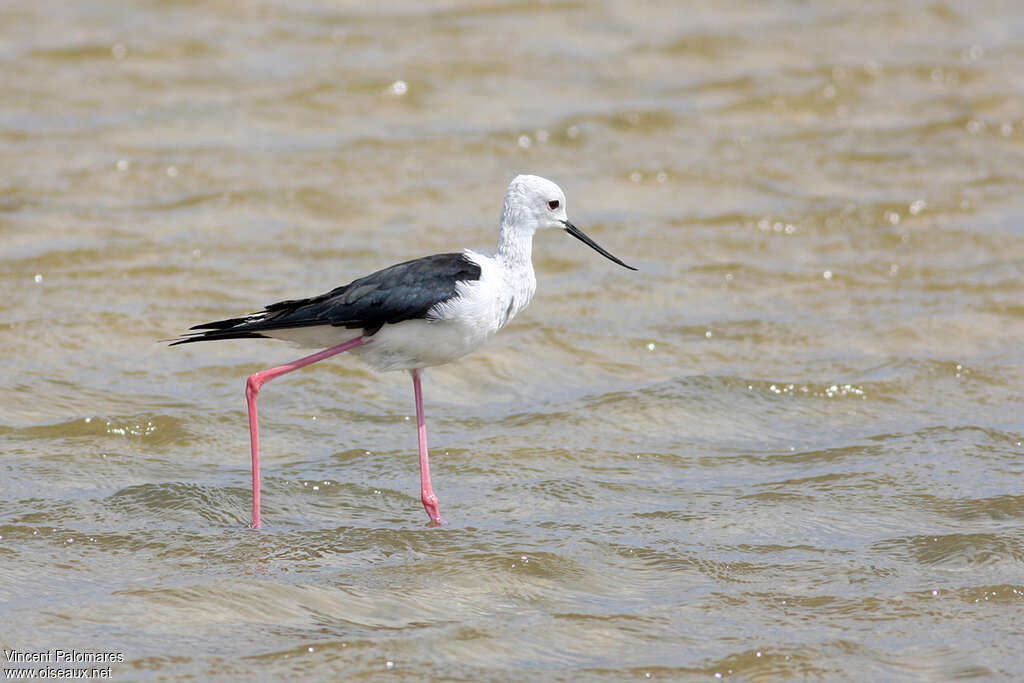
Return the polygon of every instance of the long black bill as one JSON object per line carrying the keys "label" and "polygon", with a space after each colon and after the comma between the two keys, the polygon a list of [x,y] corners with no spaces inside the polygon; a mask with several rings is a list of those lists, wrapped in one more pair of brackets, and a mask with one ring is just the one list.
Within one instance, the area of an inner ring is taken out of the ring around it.
{"label": "long black bill", "polygon": [[628,269],[636,271],[637,269],[628,265],[604,249],[600,246],[584,233],[571,223],[567,221],[563,221],[567,233],[578,239],[608,259]]}

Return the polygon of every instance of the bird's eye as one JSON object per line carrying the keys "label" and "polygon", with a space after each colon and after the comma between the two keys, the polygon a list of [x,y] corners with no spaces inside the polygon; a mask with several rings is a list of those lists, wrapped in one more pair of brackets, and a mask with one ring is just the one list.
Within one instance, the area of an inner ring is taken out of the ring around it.
{"label": "bird's eye", "polygon": [[559,208],[560,202],[557,200],[552,200],[548,203],[550,210],[555,210]]}

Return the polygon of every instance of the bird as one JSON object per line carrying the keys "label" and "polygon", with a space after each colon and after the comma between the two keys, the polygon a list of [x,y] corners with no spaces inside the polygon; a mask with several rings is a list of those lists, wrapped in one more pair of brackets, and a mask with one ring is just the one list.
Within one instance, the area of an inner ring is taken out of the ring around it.
{"label": "bird", "polygon": [[252,470],[252,528],[261,528],[259,441],[257,401],[261,386],[272,379],[349,350],[376,371],[408,371],[412,379],[416,409],[420,470],[420,498],[432,526],[444,525],[430,477],[426,429],[422,396],[421,373],[424,368],[450,363],[475,350],[509,322],[531,302],[537,288],[532,259],[532,246],[535,233],[557,229],[564,231],[623,268],[637,270],[605,250],[568,220],[565,194],[558,185],[544,177],[518,174],[507,187],[500,220],[498,246],[492,257],[472,250],[431,255],[393,265],[314,297],[279,301],[249,315],[193,325],[188,332],[170,340],[171,346],[198,342],[250,338],[272,338],[322,350],[291,362],[249,375],[245,390],[249,421]]}

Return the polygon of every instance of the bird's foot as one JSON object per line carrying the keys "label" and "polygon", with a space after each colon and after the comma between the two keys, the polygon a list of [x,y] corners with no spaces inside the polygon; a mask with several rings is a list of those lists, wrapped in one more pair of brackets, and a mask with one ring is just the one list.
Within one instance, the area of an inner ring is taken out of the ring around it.
{"label": "bird's foot", "polygon": [[435,527],[442,526],[444,522],[440,515],[438,507],[438,499],[433,493],[422,496],[422,501],[426,512],[430,520],[429,526]]}

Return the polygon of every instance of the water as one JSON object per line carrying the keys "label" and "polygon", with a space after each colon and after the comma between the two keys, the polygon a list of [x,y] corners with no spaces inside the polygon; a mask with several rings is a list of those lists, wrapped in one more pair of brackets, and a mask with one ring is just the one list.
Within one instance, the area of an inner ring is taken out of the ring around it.
{"label": "water", "polygon": [[[1024,676],[1024,507],[1023,338],[1024,190],[1024,16],[1012,2],[449,3],[314,4],[7,2],[0,11],[0,349],[0,588],[3,648],[123,653],[115,679],[279,677],[484,680],[938,679]],[[300,353],[278,342],[229,342],[169,349],[158,342],[197,322],[251,311],[280,298],[312,295],[399,260],[467,246],[493,249],[503,187],[516,172],[541,173],[565,188],[572,221],[641,272],[630,274],[560,233],[538,236],[538,298],[486,348],[452,366],[428,371],[424,387],[436,490],[448,527],[429,530],[419,502],[412,390],[405,374],[380,375],[342,357],[269,384],[262,395],[265,529],[249,531],[248,442],[242,393],[245,375]]]}

